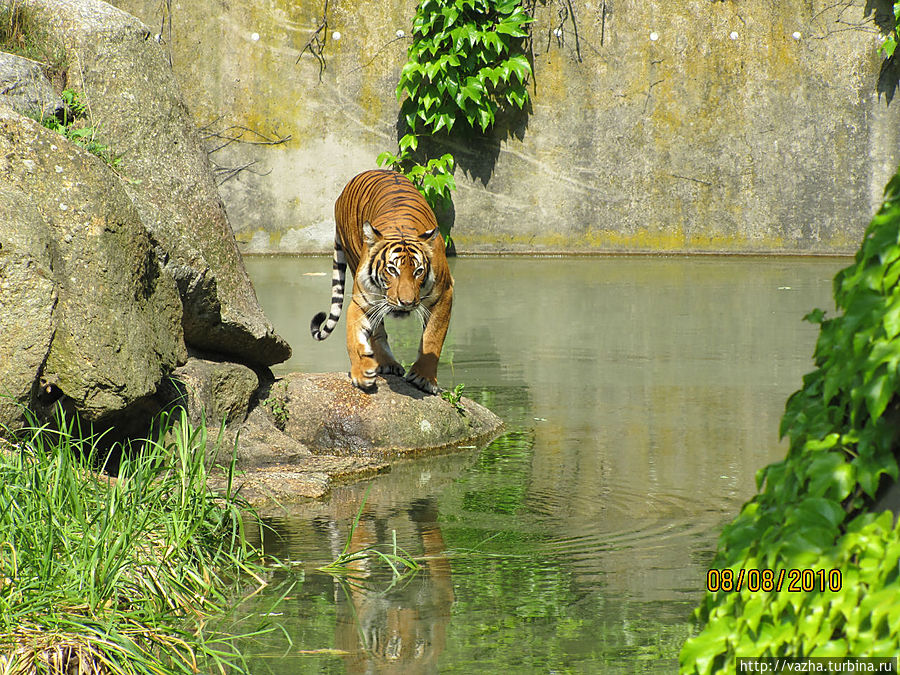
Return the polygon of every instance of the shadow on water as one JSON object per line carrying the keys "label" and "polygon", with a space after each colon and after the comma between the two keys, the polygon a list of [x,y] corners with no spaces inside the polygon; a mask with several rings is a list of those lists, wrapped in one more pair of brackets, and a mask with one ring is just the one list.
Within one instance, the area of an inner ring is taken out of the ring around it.
{"label": "shadow on water", "polygon": [[[816,328],[799,320],[815,305],[829,310],[830,281],[843,260],[690,259],[455,259],[456,304],[438,378],[444,388],[465,382],[465,393],[504,417],[509,431],[487,446],[458,454],[401,463],[389,474],[374,478],[354,546],[399,544],[425,563],[418,575],[394,584],[375,564],[359,571],[364,584],[353,588],[315,570],[339,553],[368,485],[338,487],[327,504],[300,504],[270,518],[274,533],[267,546],[277,556],[298,561],[291,572],[276,572],[270,590],[240,612],[259,615],[293,583],[275,618],[285,630],[249,647],[254,672],[293,673],[674,672],[679,646],[692,629],[689,615],[701,596],[719,528],[754,491],[755,470],[784,454],[776,433],[784,402],[810,367]],[[278,329],[292,344],[296,355],[282,370],[345,370],[347,356],[340,338],[315,344],[305,331],[308,318],[328,299],[327,258],[247,260],[262,304]],[[396,356],[408,362],[415,356],[419,335],[412,324],[389,325]]]}

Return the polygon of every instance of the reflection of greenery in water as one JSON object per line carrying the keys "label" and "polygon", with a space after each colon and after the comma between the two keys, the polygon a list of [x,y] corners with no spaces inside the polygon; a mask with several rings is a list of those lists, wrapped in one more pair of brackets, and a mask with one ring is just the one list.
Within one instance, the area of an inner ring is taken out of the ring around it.
{"label": "reflection of greenery in water", "polygon": [[465,510],[480,513],[514,514],[522,508],[525,497],[525,491],[530,475],[534,441],[533,434],[527,431],[511,431],[498,438],[480,453],[472,473],[470,487],[465,493],[461,504]]}
{"label": "reflection of greenery in water", "polygon": [[661,618],[658,604],[612,601],[580,587],[569,562],[540,547],[555,534],[537,527],[518,515],[527,514],[535,439],[533,429],[520,429],[506,433],[481,451],[472,469],[444,494],[441,504],[441,524],[450,553],[456,596],[448,650],[440,672],[584,672],[588,664],[593,673],[602,665],[602,672],[671,672],[676,666],[675,654],[691,630],[687,620],[691,607],[689,601]]}

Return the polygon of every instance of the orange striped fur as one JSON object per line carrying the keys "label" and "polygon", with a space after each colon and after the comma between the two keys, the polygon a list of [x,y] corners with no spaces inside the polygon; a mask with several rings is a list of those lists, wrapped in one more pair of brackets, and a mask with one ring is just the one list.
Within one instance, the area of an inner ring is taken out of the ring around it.
{"label": "orange striped fur", "polygon": [[354,281],[353,297],[347,311],[347,347],[350,360],[350,378],[357,387],[367,391],[374,387],[377,374],[405,374],[391,352],[383,321],[386,316],[402,317],[416,315],[423,324],[423,334],[418,357],[404,377],[424,392],[435,394],[439,391],[436,378],[438,362],[448,327],[452,307],[453,281],[446,259],[445,248],[433,211],[412,183],[398,172],[384,170],[372,170],[359,174],[348,183],[335,203],[336,232],[333,261],[331,313],[319,313],[312,319],[311,330],[314,339],[323,340],[332,332],[342,313],[346,267],[350,268]]}

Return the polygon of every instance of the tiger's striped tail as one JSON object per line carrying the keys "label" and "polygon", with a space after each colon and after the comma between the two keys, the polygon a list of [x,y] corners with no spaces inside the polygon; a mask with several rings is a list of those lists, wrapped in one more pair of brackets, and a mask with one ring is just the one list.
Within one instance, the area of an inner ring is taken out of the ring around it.
{"label": "tiger's striped tail", "polygon": [[344,288],[346,269],[346,258],[341,244],[336,237],[334,245],[332,280],[332,297],[330,310],[328,316],[323,312],[317,313],[313,318],[310,325],[312,337],[317,340],[323,340],[331,334],[340,319],[344,297]]}

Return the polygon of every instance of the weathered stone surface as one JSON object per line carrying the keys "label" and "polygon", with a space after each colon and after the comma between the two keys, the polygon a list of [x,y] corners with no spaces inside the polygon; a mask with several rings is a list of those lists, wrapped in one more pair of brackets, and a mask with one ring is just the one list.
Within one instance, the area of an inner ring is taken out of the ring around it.
{"label": "weathered stone surface", "polygon": [[30,405],[54,332],[53,311],[57,302],[57,287],[53,280],[48,227],[29,197],[20,191],[1,185],[0,190],[0,424],[10,427],[18,426],[22,418],[22,406]]}
{"label": "weathered stone surface", "polygon": [[502,421],[489,411],[468,399],[461,398],[462,412],[440,397],[426,395],[396,376],[378,377],[376,393],[367,394],[354,387],[344,373],[307,374],[291,373],[273,387],[270,396],[281,401],[285,414],[284,429],[286,434],[308,446],[313,452],[384,457],[414,455],[484,438],[496,432],[502,425]]}
{"label": "weathered stone surface", "polygon": [[64,106],[62,100],[45,76],[39,64],[28,59],[4,52],[0,52],[0,104],[6,104],[18,113],[39,119],[55,116]]}
{"label": "weathered stone surface", "polygon": [[14,388],[22,397],[28,379],[41,379],[41,389],[59,392],[72,407],[88,419],[98,419],[154,394],[163,377],[186,357],[181,324],[181,305],[174,281],[161,270],[150,239],[133,204],[116,177],[102,161],[49,130],[7,108],[0,108],[0,283],[4,326],[0,356],[5,368],[17,369]]}
{"label": "weathered stone surface", "polygon": [[210,428],[218,428],[224,421],[225,425],[242,422],[246,419],[259,384],[259,378],[253,370],[241,364],[222,361],[214,361],[192,357],[185,364],[173,370],[172,377],[180,391],[180,401],[194,424],[199,424],[202,418]]}
{"label": "weathered stone surface", "polygon": [[[531,251],[691,251],[825,253],[854,251],[900,159],[900,106],[894,96],[897,68],[883,67],[872,10],[890,12],[890,2],[812,0],[716,2],[705,0],[575,0],[562,17],[558,3],[534,3],[534,86],[529,114],[509,118],[485,138],[459,136],[438,148],[457,157],[454,239],[460,252]],[[293,137],[290,143],[272,147],[233,144],[215,155],[222,164],[238,166],[257,161],[258,175],[245,172],[222,186],[222,194],[244,250],[262,252],[327,252],[332,248],[332,204],[349,177],[373,166],[380,151],[396,151],[397,102],[394,91],[405,57],[416,3],[411,0],[346,0],[328,5],[328,32],[340,31],[341,40],[324,40],[325,71],[310,51],[302,52],[322,14],[321,0],[230,0],[226,3],[181,3],[169,47],[191,105],[200,120],[209,122],[228,110],[228,123]],[[153,26],[161,23],[159,0],[112,0]]]}
{"label": "weathered stone surface", "polygon": [[335,485],[364,479],[390,470],[390,466],[383,458],[361,455],[351,457],[312,453],[304,444],[286,434],[277,426],[275,417],[263,404],[253,408],[245,420],[226,429],[214,462],[217,466],[228,467],[233,456],[240,471],[233,484],[241,489],[241,495],[257,507],[327,497]]}
{"label": "weathered stone surface", "polygon": [[[179,92],[163,48],[153,39],[151,31],[134,17],[100,0],[18,0],[67,50],[69,84],[89,103],[98,138],[122,158],[121,170],[128,178],[125,184],[145,225],[161,248],[165,269],[177,280],[184,307],[184,332],[188,343],[205,350],[231,355],[251,364],[268,365],[285,360],[290,354],[290,346],[275,332],[260,308],[244,267],[196,129]],[[9,5],[12,0],[0,0],[0,6]]]}
{"label": "weathered stone surface", "polygon": [[300,501],[307,499],[320,499],[329,496],[332,488],[336,485],[367,479],[390,470],[389,464],[381,460],[354,457],[312,456],[301,465],[269,466],[242,472],[233,483],[241,490],[241,495],[257,508]]}

